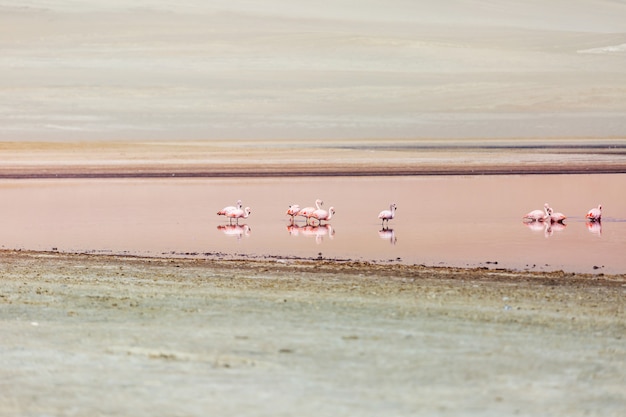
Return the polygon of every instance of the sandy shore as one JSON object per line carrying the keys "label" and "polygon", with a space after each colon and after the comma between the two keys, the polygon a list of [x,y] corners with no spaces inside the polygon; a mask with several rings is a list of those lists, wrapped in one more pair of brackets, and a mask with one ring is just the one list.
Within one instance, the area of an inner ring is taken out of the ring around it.
{"label": "sandy shore", "polygon": [[321,140],[314,143],[298,141],[206,141],[158,142],[106,141],[84,142],[77,141],[59,142],[0,142],[0,178],[16,179],[33,178],[85,178],[234,177],[334,176],[423,175],[625,173],[626,169],[626,140],[613,138],[604,140],[495,140],[468,141],[386,140]]}
{"label": "sandy shore", "polygon": [[0,326],[3,332],[0,347],[0,415],[295,415],[482,415],[622,416],[626,410],[626,351],[623,339],[626,334],[626,276],[538,273],[314,261],[236,261],[149,259],[46,253],[4,252],[0,255]]}

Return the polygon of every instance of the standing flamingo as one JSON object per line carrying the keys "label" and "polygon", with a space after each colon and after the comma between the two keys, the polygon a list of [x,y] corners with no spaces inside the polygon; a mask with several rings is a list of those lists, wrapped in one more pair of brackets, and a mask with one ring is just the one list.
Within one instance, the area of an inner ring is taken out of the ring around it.
{"label": "standing flamingo", "polygon": [[311,217],[317,219],[318,221],[318,225],[321,225],[322,220],[323,221],[329,221],[335,213],[335,211],[334,207],[330,207],[328,211],[321,209],[315,210],[311,215]]}
{"label": "standing flamingo", "polygon": [[229,223],[230,221],[231,223],[232,219],[236,219],[236,221],[237,225],[240,218],[246,219],[247,218],[251,212],[250,207],[246,207],[245,209],[237,209],[227,212],[226,215],[229,219]]}
{"label": "standing flamingo", "polygon": [[541,222],[547,219],[548,215],[547,213],[548,203],[544,203],[544,210],[538,210],[540,209],[534,210],[532,211],[523,216],[523,219],[526,220],[533,222],[536,221]]}
{"label": "standing flamingo", "polygon": [[236,206],[229,206],[225,207],[221,210],[216,213],[219,215],[227,215],[228,212],[242,208],[242,201],[237,199]]}
{"label": "standing flamingo", "polygon": [[317,199],[315,202],[316,207],[306,207],[300,210],[299,211],[296,215],[296,216],[305,217],[306,219],[306,223],[308,224],[312,214],[315,210],[320,210],[322,205],[323,205],[323,201],[321,199]]}
{"label": "standing flamingo", "polygon": [[589,210],[585,218],[592,222],[597,222],[601,221],[602,210],[602,206],[600,203],[597,208],[593,208]]}
{"label": "standing flamingo", "polygon": [[292,204],[294,205],[290,205],[286,213],[287,215],[291,216],[291,222],[293,222],[296,215],[298,215],[298,214],[300,210],[300,206],[297,204]]}
{"label": "standing flamingo", "polygon": [[392,203],[389,210],[384,210],[379,213],[378,218],[378,219],[382,219],[382,224],[384,227],[384,222],[387,221],[387,225],[389,220],[394,218],[397,207],[395,203]]}

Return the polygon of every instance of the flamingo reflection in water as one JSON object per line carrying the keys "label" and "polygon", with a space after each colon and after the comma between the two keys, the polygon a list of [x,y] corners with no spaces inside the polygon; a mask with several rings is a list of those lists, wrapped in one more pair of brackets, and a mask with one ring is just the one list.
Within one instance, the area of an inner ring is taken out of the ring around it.
{"label": "flamingo reflection in water", "polygon": [[387,227],[383,227],[382,229],[378,231],[378,234],[380,238],[384,240],[388,240],[390,244],[395,245],[397,241],[394,230]]}
{"label": "flamingo reflection in water", "polygon": [[533,221],[529,222],[524,220],[523,224],[527,227],[534,232],[539,232],[543,231],[546,238],[548,238],[554,234],[554,232],[559,232],[565,229],[567,225],[563,223],[546,221]]}
{"label": "flamingo reflection in water", "polygon": [[325,237],[334,238],[335,231],[330,224],[320,225],[315,226],[309,225],[303,226],[299,226],[295,224],[291,224],[286,227],[290,235],[296,237],[300,235],[310,237],[314,237],[317,244],[322,243]]}
{"label": "flamingo reflection in water", "polygon": [[589,232],[599,237],[601,237],[602,233],[602,224],[600,220],[595,220],[597,221],[588,221],[586,222],[586,226]]}
{"label": "flamingo reflection in water", "polygon": [[235,237],[239,240],[243,237],[249,237],[251,232],[251,228],[245,224],[241,225],[237,224],[231,224],[227,225],[217,225],[217,229],[223,232],[226,236]]}

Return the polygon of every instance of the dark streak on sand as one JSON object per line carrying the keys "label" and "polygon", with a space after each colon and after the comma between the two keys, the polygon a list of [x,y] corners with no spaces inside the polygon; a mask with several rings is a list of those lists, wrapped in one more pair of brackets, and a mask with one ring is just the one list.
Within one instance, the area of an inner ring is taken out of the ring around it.
{"label": "dark streak on sand", "polygon": [[596,166],[590,165],[569,167],[565,166],[533,166],[505,166],[455,167],[449,166],[438,168],[429,167],[395,168],[380,167],[351,169],[347,166],[345,169],[316,167],[316,169],[274,169],[270,167],[262,169],[254,168],[248,170],[244,167],[237,170],[226,169],[204,170],[169,170],[125,171],[105,172],[82,169],[78,171],[68,171],[64,170],[43,172],[0,172],[0,179],[93,179],[146,178],[234,178],[257,177],[333,177],[392,176],[489,175],[546,175],[569,174],[621,174],[626,173],[626,165]]}

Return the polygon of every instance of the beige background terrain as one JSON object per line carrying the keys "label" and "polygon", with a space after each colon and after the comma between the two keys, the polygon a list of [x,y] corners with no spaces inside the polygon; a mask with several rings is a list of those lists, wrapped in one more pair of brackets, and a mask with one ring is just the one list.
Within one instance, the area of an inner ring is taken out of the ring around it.
{"label": "beige background terrain", "polygon": [[128,139],[204,139],[433,138],[624,137],[626,133],[626,4],[622,1],[577,0],[573,1],[454,0],[388,1],[219,1],[189,0],[181,3],[162,0],[132,1],[1,0],[0,9],[0,140]]}

